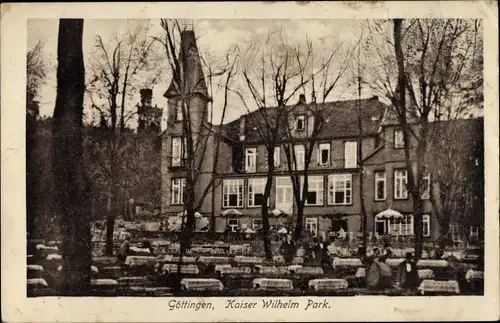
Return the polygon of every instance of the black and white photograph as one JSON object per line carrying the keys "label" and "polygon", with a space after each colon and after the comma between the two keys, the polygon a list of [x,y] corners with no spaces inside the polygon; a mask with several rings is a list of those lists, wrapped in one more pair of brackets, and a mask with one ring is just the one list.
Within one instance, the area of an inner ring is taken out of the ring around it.
{"label": "black and white photograph", "polygon": [[[15,204],[25,208],[25,228],[15,228],[15,235],[25,235],[25,291],[28,299],[59,297],[135,298],[140,297],[166,298],[164,310],[190,310],[201,315],[206,311],[299,309],[306,314],[331,308],[337,299],[358,296],[452,299],[457,296],[485,296],[485,276],[499,276],[485,269],[486,215],[498,221],[498,204],[487,214],[485,191],[485,110],[497,107],[485,104],[485,21],[481,17],[363,18],[244,19],[179,17],[166,11],[165,18],[80,18],[71,16],[26,19],[25,84],[24,160],[16,161],[25,168],[25,199]],[[220,306],[211,303],[212,297],[220,300]]]}

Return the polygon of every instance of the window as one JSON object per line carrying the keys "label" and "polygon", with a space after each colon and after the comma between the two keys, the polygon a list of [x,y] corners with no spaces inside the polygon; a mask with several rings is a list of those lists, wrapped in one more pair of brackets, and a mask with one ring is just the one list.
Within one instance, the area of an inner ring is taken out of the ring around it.
{"label": "window", "polygon": [[172,178],[171,191],[171,205],[181,205],[184,201],[184,193],[186,182],[184,178],[174,178],[173,180]]}
{"label": "window", "polygon": [[294,148],[295,154],[296,166],[297,170],[302,170],[304,169],[305,159],[305,147],[302,145],[295,145]]}
{"label": "window", "polygon": [[355,141],[349,141],[344,143],[344,167],[347,168],[356,168],[357,166],[357,142]]}
{"label": "window", "polygon": [[471,226],[470,229],[470,240],[473,241],[477,241],[479,238],[479,230],[478,226]]}
{"label": "window", "polygon": [[400,170],[394,170],[394,198],[397,199],[406,199],[408,196],[407,187],[407,170],[403,169],[398,169]]}
{"label": "window", "polygon": [[228,219],[228,225],[230,228],[232,232],[236,232],[238,230],[236,230],[239,226],[239,219]]}
{"label": "window", "polygon": [[276,167],[280,166],[281,162],[280,158],[281,156],[280,151],[280,147],[278,146],[274,148],[274,166]]}
{"label": "window", "polygon": [[397,235],[413,235],[414,231],[413,229],[414,227],[413,215],[409,214],[404,216],[402,219],[390,219],[390,234]]}
{"label": "window", "polygon": [[396,149],[400,149],[404,148],[404,142],[403,131],[400,129],[395,129],[394,132],[394,148]]}
{"label": "window", "polygon": [[[284,209],[292,205],[293,201],[293,194],[292,183],[290,177],[277,177],[276,180],[276,207],[283,210]],[[285,205],[286,207],[284,208],[280,207],[280,205]]]}
{"label": "window", "polygon": [[[323,198],[324,180],[322,176],[308,176],[308,190],[305,205],[323,205]],[[304,183],[304,177],[301,177],[302,186]],[[302,193],[302,189],[303,185],[301,188],[301,195]]]}
{"label": "window", "polygon": [[256,170],[256,148],[248,148],[247,150],[246,148],[245,161],[245,171],[248,172],[255,172]]}
{"label": "window", "polygon": [[235,180],[223,180],[223,207],[243,207],[243,179],[237,179]]}
{"label": "window", "polygon": [[295,124],[295,129],[298,131],[303,131],[305,128],[305,117],[304,115],[300,115],[296,117]]}
{"label": "window", "polygon": [[352,174],[337,174],[335,175],[330,175],[328,178],[329,185],[329,189],[328,204],[333,205],[346,205],[352,203]]}
{"label": "window", "polygon": [[262,219],[258,218],[252,220],[252,226],[253,230],[257,231],[258,230],[262,228]]}
{"label": "window", "polygon": [[318,227],[318,219],[316,218],[306,218],[306,230],[314,237],[318,236],[317,235]]}
{"label": "window", "polygon": [[181,166],[185,159],[185,140],[181,140],[184,138],[180,137],[173,137],[172,140],[172,166]]}
{"label": "window", "polygon": [[320,145],[319,143],[318,155],[317,159],[320,166],[326,166],[330,164],[330,144],[328,143],[321,143]]}
{"label": "window", "polygon": [[264,202],[265,204],[264,197],[264,191],[266,183],[266,178],[260,178],[256,179],[249,179],[248,182],[248,206],[250,207],[261,206]]}
{"label": "window", "polygon": [[375,200],[377,201],[381,201],[386,199],[386,183],[385,172],[381,171],[377,171],[379,172],[375,172]]}
{"label": "window", "polygon": [[426,237],[430,236],[430,217],[428,214],[424,214],[422,217],[423,231],[423,236]]}
{"label": "window", "polygon": [[421,188],[422,186],[422,191],[421,198],[424,199],[429,199],[430,197],[430,185],[431,183],[430,178],[430,174],[427,174],[422,177]]}
{"label": "window", "polygon": [[182,121],[183,119],[183,111],[182,106],[183,108],[182,100],[178,100],[176,104],[176,121]]}

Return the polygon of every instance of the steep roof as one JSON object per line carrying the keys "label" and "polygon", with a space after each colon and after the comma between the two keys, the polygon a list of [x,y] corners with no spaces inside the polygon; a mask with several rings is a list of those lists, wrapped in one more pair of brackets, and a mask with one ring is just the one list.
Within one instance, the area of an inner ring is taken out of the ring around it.
{"label": "steep roof", "polygon": [[[337,137],[353,137],[358,135],[358,117],[357,110],[358,100],[348,100],[346,101],[341,101],[318,103],[316,107],[327,121],[326,121],[318,138]],[[265,108],[265,110],[255,110],[225,125],[226,131],[231,134],[236,139],[239,135],[241,118],[245,118],[245,139],[249,141],[257,141],[261,140],[259,133],[256,131],[256,127],[267,122],[274,123],[277,117],[278,110],[277,106],[272,108]],[[384,103],[380,102],[376,96],[372,98],[359,100],[361,106],[362,116],[362,126],[364,135],[372,135],[377,133],[384,113],[387,107]],[[288,106],[291,110],[293,115],[295,107],[299,110],[304,108],[299,105],[297,106]]]}
{"label": "steep roof", "polygon": [[164,95],[167,98],[179,95],[179,88],[181,84],[181,79],[184,79],[184,87],[186,94],[200,94],[208,98],[208,93],[205,78],[202,67],[201,60],[196,42],[195,34],[193,30],[183,30],[181,33],[181,37],[180,48],[178,58],[179,63],[176,67],[171,83]]}

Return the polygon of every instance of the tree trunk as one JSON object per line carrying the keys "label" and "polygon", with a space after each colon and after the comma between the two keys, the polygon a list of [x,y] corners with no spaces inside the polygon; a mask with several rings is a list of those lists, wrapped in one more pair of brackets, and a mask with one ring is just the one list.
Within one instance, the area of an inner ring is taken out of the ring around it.
{"label": "tree trunk", "polygon": [[108,201],[107,212],[106,231],[105,254],[109,256],[112,256],[114,252],[114,238],[113,240],[114,232],[114,227],[117,214],[117,210],[116,206],[117,202],[116,185],[114,179],[110,178],[110,185],[108,189]]}
{"label": "tree trunk", "polygon": [[37,126],[36,115],[32,115],[27,108],[26,119],[26,192],[27,212],[26,216],[27,224],[27,232],[29,237],[33,239],[35,228],[35,219],[39,205],[37,196],[38,186],[40,181],[37,175],[36,162],[35,163],[36,154],[34,153],[36,150],[36,131]]}
{"label": "tree trunk", "polygon": [[298,205],[297,208],[297,218],[295,227],[294,232],[294,241],[298,242],[301,238],[303,229],[304,207],[303,203],[300,203],[303,205]]}
{"label": "tree trunk", "polygon": [[264,194],[264,199],[263,197],[264,202],[261,207],[262,213],[262,223],[263,243],[265,256],[267,260],[272,260],[273,258],[270,239],[269,234],[270,229],[269,220],[269,215],[267,201],[269,201],[271,190],[273,177],[273,173],[268,172]]}
{"label": "tree trunk", "polygon": [[62,255],[64,260],[62,272],[61,291],[63,295],[88,295],[90,288],[90,266],[91,260],[90,235],[90,190],[81,161],[83,157],[82,136],[83,101],[85,85],[85,74],[82,49],[83,19],[61,19],[59,24],[58,45],[57,94],[53,120],[53,165],[54,181],[56,193],[54,197],[55,208],[60,217],[60,223],[62,230]]}

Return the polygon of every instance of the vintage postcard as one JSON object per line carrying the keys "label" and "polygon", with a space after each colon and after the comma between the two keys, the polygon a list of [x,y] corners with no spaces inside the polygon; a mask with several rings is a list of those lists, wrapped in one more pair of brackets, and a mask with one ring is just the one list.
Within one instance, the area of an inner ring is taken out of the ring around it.
{"label": "vintage postcard", "polygon": [[499,320],[498,66],[498,4],[492,1],[426,2],[343,1],[332,2],[1,4],[2,180],[2,315],[6,322],[77,322],[362,321]]}

